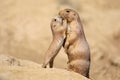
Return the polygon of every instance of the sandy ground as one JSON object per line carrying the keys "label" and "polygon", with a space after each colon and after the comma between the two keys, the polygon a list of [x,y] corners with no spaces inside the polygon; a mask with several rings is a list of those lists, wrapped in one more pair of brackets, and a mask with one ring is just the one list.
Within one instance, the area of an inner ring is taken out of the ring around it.
{"label": "sandy ground", "polygon": [[42,69],[41,64],[38,64],[29,60],[25,60],[16,58],[15,57],[3,54],[0,54],[0,80],[89,80],[89,79],[77,73],[71,71],[71,72],[64,69],[52,68],[43,68]]}
{"label": "sandy ground", "polygon": [[[31,60],[38,63],[42,63],[43,62],[43,58],[46,51],[47,50],[52,39],[52,34],[50,28],[50,22],[53,17],[62,9],[66,7],[69,7],[74,9],[79,12],[84,28],[87,40],[90,46],[91,52],[91,64],[90,75],[91,79],[96,80],[119,80],[120,78],[120,21],[120,1],[118,0],[115,1],[111,0],[59,0],[0,0],[0,53],[8,54],[22,59],[26,59]],[[55,60],[55,67],[58,68],[64,68],[68,65],[66,65],[67,60],[67,56],[63,49],[62,49],[58,55]]]}

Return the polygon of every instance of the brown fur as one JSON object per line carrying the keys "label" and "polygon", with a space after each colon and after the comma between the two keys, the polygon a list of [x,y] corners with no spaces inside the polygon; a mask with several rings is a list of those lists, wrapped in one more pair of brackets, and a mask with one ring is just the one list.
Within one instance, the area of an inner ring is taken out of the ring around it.
{"label": "brown fur", "polygon": [[47,64],[50,64],[50,68],[54,67],[53,66],[53,62],[55,57],[61,48],[64,42],[65,36],[66,38],[65,33],[67,29],[67,24],[66,20],[64,20],[59,16],[58,16],[54,18],[51,23],[51,28],[53,36],[53,39],[45,55],[44,62],[42,66],[44,68],[46,68]]}
{"label": "brown fur", "polygon": [[64,46],[65,50],[67,53],[69,61],[68,62],[68,70],[70,70],[78,73],[83,75],[84,76],[89,77],[89,73],[90,61],[90,50],[87,42],[85,36],[84,32],[79,16],[77,12],[71,9],[63,9],[65,10],[61,10],[59,13],[59,14],[62,18],[67,20],[68,25],[67,32],[67,36]]}

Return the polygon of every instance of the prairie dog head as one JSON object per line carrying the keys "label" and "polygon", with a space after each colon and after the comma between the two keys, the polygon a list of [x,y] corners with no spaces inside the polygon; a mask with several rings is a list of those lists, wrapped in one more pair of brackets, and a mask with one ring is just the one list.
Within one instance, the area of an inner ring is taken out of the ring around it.
{"label": "prairie dog head", "polygon": [[79,18],[79,14],[75,11],[71,9],[63,9],[65,10],[61,10],[59,13],[59,14],[62,18],[67,20],[68,23],[72,22],[74,20],[78,20]]}
{"label": "prairie dog head", "polygon": [[53,18],[51,22],[51,28],[53,36],[57,35],[61,35],[64,36],[67,29],[67,21],[62,18],[63,17],[57,16]]}

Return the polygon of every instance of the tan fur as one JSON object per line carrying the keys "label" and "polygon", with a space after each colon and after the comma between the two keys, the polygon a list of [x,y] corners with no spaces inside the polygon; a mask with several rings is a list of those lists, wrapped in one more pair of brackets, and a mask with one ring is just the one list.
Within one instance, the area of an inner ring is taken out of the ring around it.
{"label": "tan fur", "polygon": [[87,42],[85,36],[84,32],[79,16],[77,12],[71,9],[63,9],[65,10],[61,10],[59,13],[59,14],[62,18],[67,20],[68,25],[67,32],[67,36],[64,46],[65,50],[67,53],[69,61],[68,62],[68,70],[70,70],[78,73],[83,75],[84,76],[89,77],[89,73],[90,61],[90,50]]}
{"label": "tan fur", "polygon": [[66,20],[64,20],[59,16],[58,16],[54,18],[51,23],[51,28],[53,36],[53,39],[45,55],[44,62],[42,66],[44,68],[46,68],[47,64],[50,64],[50,68],[54,67],[53,66],[53,62],[55,57],[61,48],[64,42],[65,37],[66,37],[65,33],[67,29],[67,24]]}

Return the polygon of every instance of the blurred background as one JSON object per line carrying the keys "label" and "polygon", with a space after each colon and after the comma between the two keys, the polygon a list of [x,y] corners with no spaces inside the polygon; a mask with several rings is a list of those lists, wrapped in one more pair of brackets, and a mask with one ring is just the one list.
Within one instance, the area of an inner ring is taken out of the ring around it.
{"label": "blurred background", "polygon": [[[91,50],[91,63],[90,74],[90,78],[94,80],[120,80],[120,0],[0,0],[0,54],[8,54],[12,56],[14,56],[18,58],[30,60],[36,62],[40,64],[42,64],[44,55],[48,48],[52,40],[52,35],[50,27],[50,23],[52,18],[62,9],[66,8],[71,8],[77,10],[81,18],[84,27],[84,31]],[[61,68],[63,69],[67,67],[67,56],[63,49],[61,49],[55,60],[55,64],[54,64],[56,68]]]}

